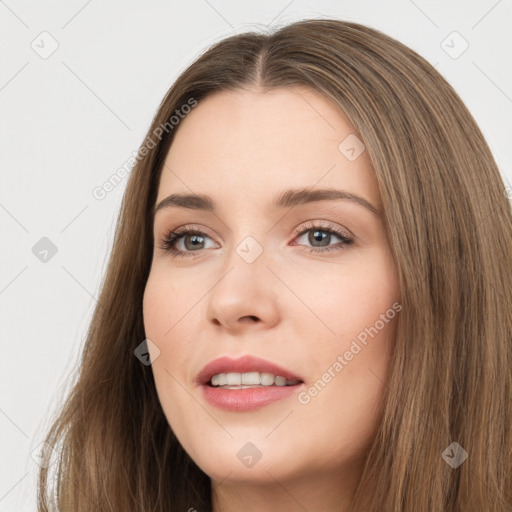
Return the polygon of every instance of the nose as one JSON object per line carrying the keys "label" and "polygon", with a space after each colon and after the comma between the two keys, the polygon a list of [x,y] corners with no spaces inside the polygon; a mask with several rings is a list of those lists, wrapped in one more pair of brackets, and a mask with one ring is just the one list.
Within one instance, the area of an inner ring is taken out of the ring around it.
{"label": "nose", "polygon": [[262,253],[255,261],[249,263],[241,258],[235,252],[234,257],[229,258],[229,267],[217,281],[208,295],[207,318],[218,329],[222,328],[234,334],[247,329],[265,329],[273,327],[278,321],[279,317],[278,290],[279,282],[267,266],[268,260]]}

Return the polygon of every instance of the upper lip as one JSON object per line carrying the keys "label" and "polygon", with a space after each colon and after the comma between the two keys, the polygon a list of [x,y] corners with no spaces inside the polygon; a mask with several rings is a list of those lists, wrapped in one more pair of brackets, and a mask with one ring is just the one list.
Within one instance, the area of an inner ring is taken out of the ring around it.
{"label": "upper lip", "polygon": [[237,359],[226,357],[217,358],[206,365],[199,373],[196,378],[196,382],[203,385],[209,383],[213,376],[222,373],[266,372],[271,373],[275,376],[280,376],[284,377],[288,380],[293,381],[297,380],[302,381],[303,379],[290,371],[272,362],[250,355],[246,355]]}

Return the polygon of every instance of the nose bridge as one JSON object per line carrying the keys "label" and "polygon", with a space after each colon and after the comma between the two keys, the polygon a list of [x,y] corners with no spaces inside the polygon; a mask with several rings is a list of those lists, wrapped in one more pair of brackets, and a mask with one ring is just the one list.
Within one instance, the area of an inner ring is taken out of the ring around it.
{"label": "nose bridge", "polygon": [[261,212],[252,211],[248,214],[242,215],[243,208],[238,210],[239,214],[235,218],[232,229],[229,234],[230,239],[227,243],[228,254],[226,263],[230,266],[244,264],[249,266],[249,270],[254,270],[257,266],[258,270],[263,260],[268,262],[268,258],[271,254],[269,251],[272,244],[272,231],[269,232],[269,226],[265,223]]}
{"label": "nose bridge", "polygon": [[248,265],[258,264],[259,261],[266,259],[261,257],[265,252],[268,257],[268,241],[266,236],[264,241],[262,235],[255,235],[248,234],[242,238],[240,242],[235,247],[235,252],[244,263]]}
{"label": "nose bridge", "polygon": [[[239,234],[233,234],[233,243],[227,244],[229,248],[226,253],[226,259],[224,263],[226,273],[229,269],[230,276],[229,280],[238,279],[246,280],[250,283],[253,290],[265,280],[265,274],[270,272],[266,267],[269,263],[269,259],[271,255],[268,242],[268,238],[262,235],[248,234],[250,232],[246,231]],[[239,286],[241,284],[235,283]]]}
{"label": "nose bridge", "polygon": [[265,323],[271,323],[275,321],[276,314],[275,291],[272,284],[274,274],[266,267],[270,265],[271,252],[264,240],[262,235],[250,234],[246,231],[241,230],[237,233],[231,232],[232,242],[227,244],[225,255],[219,279],[209,294],[208,317],[216,323],[233,327],[239,324],[239,320],[246,317],[256,318]]}

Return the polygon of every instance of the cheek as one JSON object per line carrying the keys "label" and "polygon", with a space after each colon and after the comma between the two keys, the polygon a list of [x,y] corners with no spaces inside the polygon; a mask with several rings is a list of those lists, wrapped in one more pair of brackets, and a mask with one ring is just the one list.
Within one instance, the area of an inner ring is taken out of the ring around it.
{"label": "cheek", "polygon": [[[345,271],[316,274],[315,279],[310,276],[297,280],[297,295],[305,298],[304,303],[311,310],[302,315],[295,314],[297,332],[304,332],[307,354],[310,381],[313,385],[303,397],[303,404],[311,402],[307,407],[319,415],[333,415],[332,404],[343,403],[342,408],[335,408],[336,422],[343,424],[349,421],[346,411],[351,411],[350,418],[356,418],[360,425],[371,425],[385,387],[396,330],[397,319],[401,308],[398,277],[391,259],[386,253],[376,252],[367,258],[357,258]],[[295,308],[304,310],[304,306],[298,302]]]}
{"label": "cheek", "polygon": [[157,272],[152,272],[146,285],[143,298],[143,314],[145,334],[159,349],[159,356],[152,360],[152,369],[157,394],[164,413],[170,426],[176,432],[180,432],[180,439],[187,444],[187,427],[190,423],[189,411],[195,405],[190,399],[190,395],[182,389],[183,376],[180,370],[184,368],[190,355],[190,345],[186,342],[185,331],[190,335],[190,324],[187,330],[187,322],[179,322],[179,319],[184,317],[185,311],[181,312],[184,301],[184,292],[180,292],[180,301],[176,301],[176,291],[171,284],[171,280],[165,278]]}
{"label": "cheek", "polygon": [[190,333],[189,314],[198,300],[195,286],[184,286],[180,279],[170,275],[161,266],[152,270],[146,284],[143,299],[143,317],[146,336],[150,339],[160,340],[160,343],[167,343],[176,336],[180,329],[187,327],[186,332]]}
{"label": "cheek", "polygon": [[[295,318],[299,320],[307,330],[301,332],[318,333],[318,338],[332,341],[325,343],[325,347],[331,347],[336,344],[342,345],[346,340],[350,340],[376,323],[399,299],[398,277],[393,263],[387,253],[377,250],[364,255],[346,259],[346,264],[323,269],[319,272],[297,272],[293,270],[285,277],[299,300],[290,301],[288,307],[295,311]],[[395,311],[391,310],[392,319],[395,315]],[[380,330],[385,330],[379,321]]]}
{"label": "cheek", "polygon": [[159,356],[151,363],[157,389],[165,389],[165,395],[173,396],[180,393],[179,383],[190,376],[184,372],[190,365],[190,358],[194,353],[197,340],[201,339],[201,330],[204,326],[198,321],[199,300],[204,293],[196,286],[190,286],[187,281],[176,276],[171,276],[166,269],[161,266],[152,269],[146,285],[143,297],[143,320],[146,337],[154,343],[159,349]]}

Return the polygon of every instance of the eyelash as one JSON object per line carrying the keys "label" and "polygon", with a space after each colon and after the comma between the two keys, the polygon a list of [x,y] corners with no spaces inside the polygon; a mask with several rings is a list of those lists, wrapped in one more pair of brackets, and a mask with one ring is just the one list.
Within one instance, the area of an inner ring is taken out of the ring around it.
{"label": "eyelash", "polygon": [[[169,232],[161,241],[160,249],[168,253],[173,257],[193,257],[195,252],[201,252],[201,250],[193,251],[183,251],[174,248],[175,244],[186,235],[197,235],[210,237],[201,231],[187,227],[183,227]],[[316,230],[340,237],[342,245],[337,247],[314,248],[304,248],[311,253],[319,253],[328,252],[332,250],[341,250],[352,244],[354,240],[338,229],[333,227],[324,226],[312,223],[306,223],[295,230],[294,234],[299,237],[311,230]]]}

